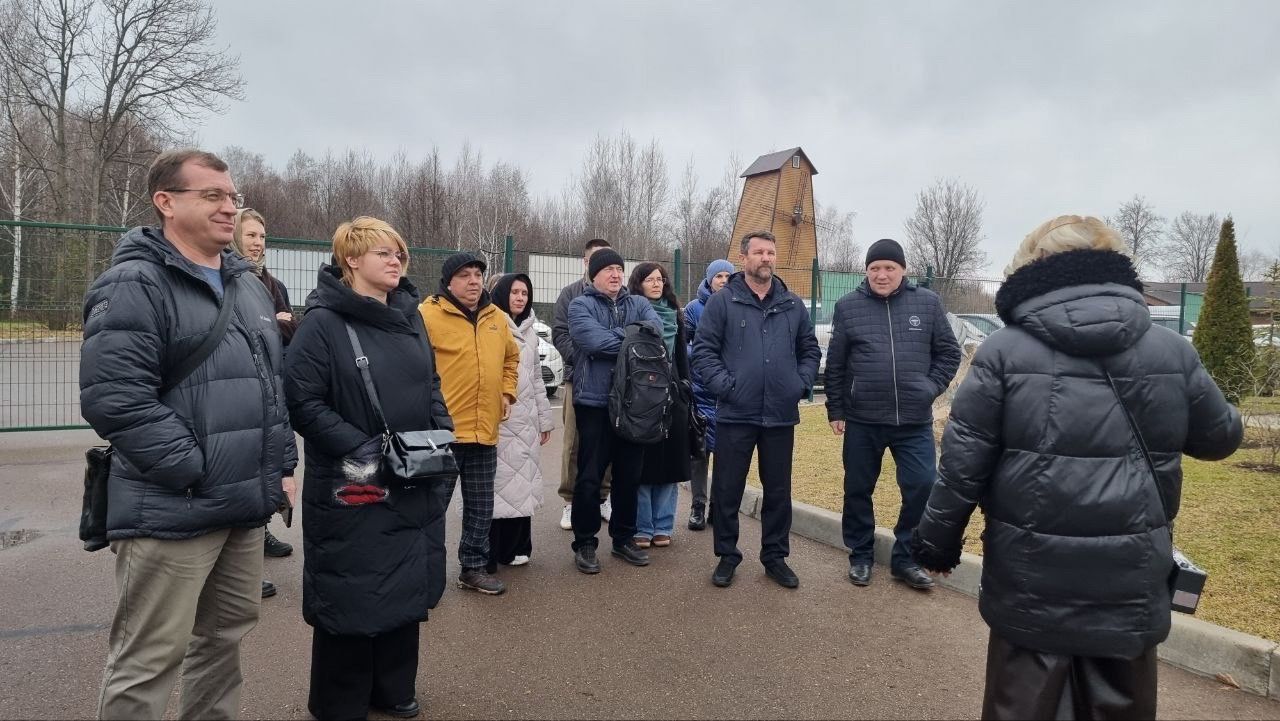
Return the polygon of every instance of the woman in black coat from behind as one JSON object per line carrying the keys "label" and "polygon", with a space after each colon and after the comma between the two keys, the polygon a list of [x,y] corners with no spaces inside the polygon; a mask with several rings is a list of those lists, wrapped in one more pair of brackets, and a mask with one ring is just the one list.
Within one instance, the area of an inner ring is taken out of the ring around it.
{"label": "woman in black coat from behind", "polygon": [[395,716],[410,717],[420,713],[415,693],[420,624],[439,600],[444,586],[444,523],[453,484],[445,482],[406,486],[389,483],[380,470],[382,427],[369,400],[347,329],[348,323],[358,337],[389,428],[393,431],[452,429],[426,330],[417,311],[418,292],[404,276],[408,258],[405,243],[389,225],[373,218],[358,218],[335,231],[333,253],[339,267],[323,266],[307,311],[287,354],[286,391],[293,428],[304,438],[306,459],[302,501],[304,550],[303,612],[313,631],[309,711],[320,719],[364,719],[370,707]]}
{"label": "woman in black coat from behind", "polygon": [[1025,238],[994,301],[1006,326],[985,339],[956,395],[942,441],[939,475],[913,541],[913,554],[923,568],[947,572],[959,563],[964,529],[978,504],[986,519],[979,611],[990,628],[982,716],[988,719],[1155,718],[1157,645],[1169,635],[1172,523],[1179,506],[1182,454],[1213,461],[1232,454],[1242,439],[1241,416],[1225,399],[1184,337],[1152,323],[1135,270],[1118,235],[1095,217],[1063,216],[1043,224]]}

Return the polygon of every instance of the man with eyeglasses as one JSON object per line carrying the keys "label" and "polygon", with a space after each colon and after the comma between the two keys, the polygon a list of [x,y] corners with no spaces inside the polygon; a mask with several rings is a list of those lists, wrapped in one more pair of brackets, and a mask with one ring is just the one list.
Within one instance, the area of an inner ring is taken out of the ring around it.
{"label": "man with eyeglasses", "polygon": [[[181,677],[180,718],[236,718],[240,713],[240,640],[258,623],[265,523],[296,489],[292,476],[298,459],[281,386],[282,345],[271,299],[264,285],[251,277],[252,265],[231,251],[235,210],[243,203],[222,160],[207,151],[183,150],[161,154],[148,171],[148,188],[160,225],[132,229],[116,244],[111,267],[94,281],[86,296],[80,379],[82,415],[115,450],[108,485],[107,537],[116,556],[117,608],[110,631],[109,650],[97,712],[99,718],[161,719],[176,681]],[[175,371],[194,357],[206,338],[218,343],[187,376],[175,379]],[[225,303],[234,304],[224,330],[216,329],[219,312]]]}
{"label": "man with eyeglasses", "polygon": [[461,569],[456,585],[488,596],[504,593],[506,584],[488,572],[499,432],[499,424],[507,418],[509,406],[516,401],[519,351],[502,310],[492,303],[482,281],[487,263],[471,253],[461,252],[444,259],[439,290],[419,306],[435,355],[440,382],[457,440],[452,446],[459,468],[463,502],[463,523],[458,555]]}

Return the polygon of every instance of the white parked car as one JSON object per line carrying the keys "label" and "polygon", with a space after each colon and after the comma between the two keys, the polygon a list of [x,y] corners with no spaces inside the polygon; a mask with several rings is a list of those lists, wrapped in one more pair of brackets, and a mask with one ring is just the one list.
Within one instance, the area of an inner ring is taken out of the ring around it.
{"label": "white parked car", "polygon": [[539,339],[538,352],[542,378],[548,397],[553,397],[564,381],[564,365],[563,358],[551,342],[551,328],[542,322],[535,322],[534,327]]}

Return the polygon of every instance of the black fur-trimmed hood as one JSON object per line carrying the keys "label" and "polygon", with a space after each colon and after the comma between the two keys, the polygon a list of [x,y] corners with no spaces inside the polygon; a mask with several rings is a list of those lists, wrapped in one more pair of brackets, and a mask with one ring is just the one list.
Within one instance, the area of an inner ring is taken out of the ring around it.
{"label": "black fur-trimmed hood", "polygon": [[1149,330],[1151,321],[1142,292],[1142,285],[1129,258],[1117,251],[1077,250],[1052,255],[1024,266],[1010,275],[997,293],[995,304],[998,313],[1007,325],[1017,325],[1049,344],[1073,355],[1090,356],[1112,355],[1128,347]]}

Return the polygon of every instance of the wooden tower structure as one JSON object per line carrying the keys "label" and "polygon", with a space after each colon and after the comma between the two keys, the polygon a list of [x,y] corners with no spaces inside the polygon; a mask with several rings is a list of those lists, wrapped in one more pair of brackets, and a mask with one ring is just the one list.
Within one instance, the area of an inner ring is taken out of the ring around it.
{"label": "wooden tower structure", "polygon": [[748,232],[766,230],[774,234],[777,240],[776,275],[786,283],[790,290],[804,298],[811,298],[812,263],[817,254],[817,225],[812,183],[812,177],[818,172],[800,146],[760,156],[741,175],[745,180],[726,257],[741,270],[740,239]]}

